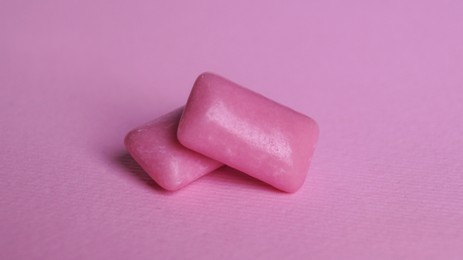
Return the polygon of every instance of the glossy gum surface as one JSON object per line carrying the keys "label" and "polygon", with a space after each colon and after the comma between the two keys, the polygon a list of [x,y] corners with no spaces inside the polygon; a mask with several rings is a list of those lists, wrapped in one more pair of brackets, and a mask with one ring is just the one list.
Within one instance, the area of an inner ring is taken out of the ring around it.
{"label": "glossy gum surface", "polygon": [[179,119],[183,109],[182,107],[129,132],[125,139],[125,145],[131,155],[156,182],[165,189],[170,190],[177,190],[192,182],[198,178],[220,167],[222,164],[188,149],[177,142],[176,133]]}
{"label": "glossy gum surface", "polygon": [[318,136],[318,127],[314,120],[221,77],[210,73],[204,73],[198,77],[194,85],[179,125],[178,136],[180,143],[191,149],[248,174],[286,192],[295,192],[303,183],[309,168],[310,162]]}

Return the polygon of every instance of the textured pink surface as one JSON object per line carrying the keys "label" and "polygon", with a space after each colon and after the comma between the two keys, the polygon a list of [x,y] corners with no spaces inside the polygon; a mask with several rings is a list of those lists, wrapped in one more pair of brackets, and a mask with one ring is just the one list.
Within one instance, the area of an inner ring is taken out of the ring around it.
{"label": "textured pink surface", "polygon": [[155,182],[165,189],[173,191],[177,190],[191,183],[200,177],[217,169],[223,164],[191,150],[180,144],[177,138],[177,132],[179,121],[183,111],[182,107],[147,123],[129,132],[125,138],[124,142],[127,149],[134,160],[138,162],[148,175],[152,177]]}
{"label": "textured pink surface", "polygon": [[318,136],[318,127],[314,120],[287,107],[283,106],[233,82],[220,76],[210,73],[203,73],[196,79],[178,126],[178,141],[185,146],[199,153],[216,160],[265,182],[283,191],[294,192],[300,188],[306,177]]}
{"label": "textured pink surface", "polygon": [[[0,259],[80,259],[84,258],[141,259],[307,259],[461,259],[463,255],[463,65],[463,1],[365,1],[283,1],[271,4],[267,1],[115,1],[29,1],[3,0],[0,6]],[[196,76],[203,71],[214,71],[316,119],[320,126],[320,138],[306,183],[296,194],[285,194],[226,168],[207,175],[176,193],[164,193],[127,156],[121,140],[130,129],[184,104]]]}

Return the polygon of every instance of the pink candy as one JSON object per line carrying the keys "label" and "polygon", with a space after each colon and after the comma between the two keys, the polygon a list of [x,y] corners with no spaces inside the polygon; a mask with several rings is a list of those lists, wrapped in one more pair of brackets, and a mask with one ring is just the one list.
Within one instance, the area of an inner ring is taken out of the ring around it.
{"label": "pink candy", "polygon": [[125,139],[125,144],[129,152],[132,156],[141,166],[159,185],[168,190],[177,190],[190,183],[202,176],[222,166],[222,163],[213,160],[184,147],[177,140],[176,134],[179,121],[183,108],[179,108],[159,118],[129,132]]}
{"label": "pink candy", "polygon": [[196,80],[182,115],[179,109],[129,133],[126,138],[125,143],[129,152],[134,158],[157,183],[169,190],[176,190],[224,164],[248,174],[286,192],[296,192],[304,182],[318,137],[318,127],[315,121],[306,116],[214,74],[204,73]]}

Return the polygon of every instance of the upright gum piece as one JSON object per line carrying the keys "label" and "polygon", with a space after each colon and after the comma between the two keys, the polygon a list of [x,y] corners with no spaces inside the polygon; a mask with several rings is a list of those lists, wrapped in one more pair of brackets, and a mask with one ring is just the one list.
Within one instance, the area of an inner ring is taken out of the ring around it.
{"label": "upright gum piece", "polygon": [[304,182],[308,171],[311,159],[318,137],[318,126],[314,120],[306,116],[219,76],[209,73],[204,73],[197,78],[180,121],[177,135],[181,144],[197,152],[250,175],[286,192],[296,192]]}
{"label": "upright gum piece", "polygon": [[127,149],[131,155],[149,175],[153,179],[164,189],[173,191],[181,188],[192,182],[202,176],[220,167],[222,163],[213,160],[186,148],[179,143],[176,136],[177,127],[184,107],[182,107],[129,132],[126,137],[124,142]]}

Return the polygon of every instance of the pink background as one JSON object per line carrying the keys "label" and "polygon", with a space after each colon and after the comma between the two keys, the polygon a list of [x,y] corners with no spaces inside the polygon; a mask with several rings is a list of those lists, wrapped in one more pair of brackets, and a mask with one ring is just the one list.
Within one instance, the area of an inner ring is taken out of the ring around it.
{"label": "pink background", "polygon": [[[30,1],[2,0],[0,7],[0,259],[80,259],[84,258],[149,259],[463,259],[463,0],[415,1],[233,1],[220,3],[216,1]],[[125,152],[121,141],[128,130],[184,104],[196,75],[204,71],[213,71],[315,118],[320,123],[321,137],[307,182],[297,194],[288,195],[232,170],[222,169],[201,179],[177,193],[164,192],[139,169]]]}

